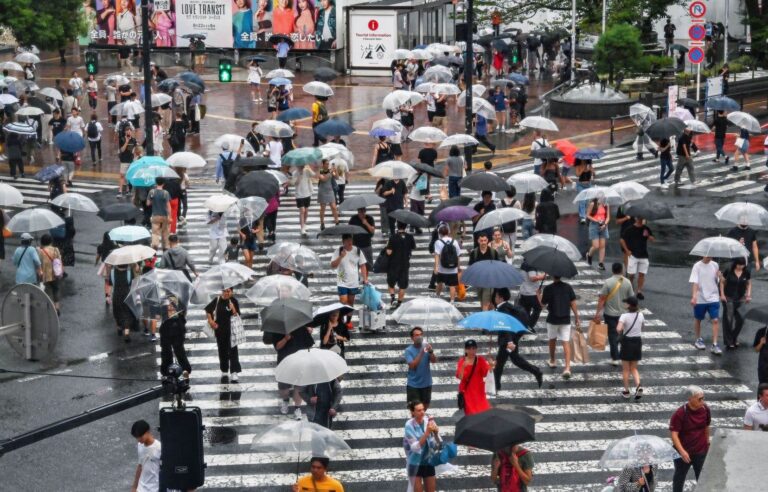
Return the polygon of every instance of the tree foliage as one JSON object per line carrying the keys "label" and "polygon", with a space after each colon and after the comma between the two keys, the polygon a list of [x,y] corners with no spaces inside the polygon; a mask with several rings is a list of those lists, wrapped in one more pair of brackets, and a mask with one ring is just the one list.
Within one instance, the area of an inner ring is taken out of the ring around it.
{"label": "tree foliage", "polygon": [[85,21],[82,9],[82,0],[0,0],[0,24],[10,30],[20,45],[25,46],[35,45],[42,50],[55,50],[61,48],[78,37],[85,29]]}
{"label": "tree foliage", "polygon": [[748,22],[750,26],[751,38],[751,55],[761,62],[768,60],[768,1],[754,0],[745,0],[744,4],[746,12],[748,16]]}
{"label": "tree foliage", "polygon": [[600,37],[594,51],[594,61],[599,72],[609,72],[609,82],[613,83],[614,73],[618,70],[631,70],[637,67],[639,62],[643,59],[643,48],[640,42],[640,33],[638,29],[629,24],[624,23],[613,25],[606,29],[605,34]]}

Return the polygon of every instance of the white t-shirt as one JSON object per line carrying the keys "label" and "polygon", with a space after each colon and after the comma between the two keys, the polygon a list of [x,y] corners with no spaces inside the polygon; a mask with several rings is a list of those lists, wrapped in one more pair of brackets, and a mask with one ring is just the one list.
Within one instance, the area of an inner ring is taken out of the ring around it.
{"label": "white t-shirt", "polygon": [[259,84],[261,80],[262,72],[261,67],[249,67],[248,77],[247,81],[250,83]]}
{"label": "white t-shirt", "polygon": [[699,287],[696,302],[698,304],[702,304],[719,302],[720,298],[719,285],[718,280],[719,266],[716,262],[711,260],[708,264],[698,260],[692,268],[689,283],[696,283]]}
{"label": "white t-shirt", "polygon": [[74,77],[69,80],[69,83],[70,87],[74,90],[82,89],[83,85],[83,79],[79,77],[75,78]]}
{"label": "white t-shirt", "polygon": [[642,328],[644,324],[644,315],[638,311],[633,313],[623,313],[619,319],[619,323],[623,323],[623,332],[626,337],[640,337],[642,332]]}
{"label": "white t-shirt", "polygon": [[[96,121],[95,124],[98,134],[96,138],[94,138],[88,137],[88,140],[94,142],[100,141],[102,139],[103,127],[100,122]],[[86,136],[87,134],[87,125],[86,126]],[[90,125],[89,121],[88,125]]]}
{"label": "white t-shirt", "polygon": [[338,185],[346,185],[347,174],[349,173],[349,167],[346,161],[340,157],[336,157],[330,161],[331,166],[335,167],[337,174],[336,181]]}
{"label": "white t-shirt", "polygon": [[268,145],[269,157],[273,164],[272,168],[280,168],[283,148],[282,142],[278,140],[269,140]]}
{"label": "white t-shirt", "polygon": [[[210,228],[209,231],[209,235],[210,239],[223,239],[227,238],[228,234],[227,224],[226,222],[226,218],[223,214],[220,219],[217,221],[209,224]],[[215,217],[213,214],[209,215],[209,220]]]}
{"label": "white t-shirt", "polygon": [[435,112],[436,110],[435,102],[435,98],[433,94],[431,93],[427,93],[425,97],[428,112]]}
{"label": "white t-shirt", "polygon": [[85,126],[84,119],[80,116],[75,117],[70,115],[67,120],[67,124],[69,127],[70,131],[83,134]]}
{"label": "white t-shirt", "polygon": [[[531,145],[531,151],[541,149],[549,146],[548,142],[545,138],[541,137],[534,140]],[[541,165],[543,161],[538,158],[534,158],[534,165]]]}
{"label": "white t-shirt", "polygon": [[427,177],[423,173],[420,177],[418,172],[409,177],[406,183],[410,191],[408,195],[409,199],[421,202],[425,201],[426,195],[421,195],[421,190],[419,190],[416,183],[419,182],[423,184],[426,182],[425,186],[428,186],[428,181]]}
{"label": "white t-shirt", "polygon": [[138,458],[138,464],[141,465],[142,469],[137,488],[138,492],[157,492],[159,489],[159,478],[161,454],[161,444],[159,440],[155,440],[150,446],[145,446],[137,442]]}
{"label": "white t-shirt", "polygon": [[316,175],[308,166],[304,166],[300,173],[297,169],[294,182],[296,198],[305,198],[313,196],[313,189],[312,178]]}
{"label": "white t-shirt", "polygon": [[768,426],[768,408],[764,407],[759,400],[750,406],[747,410],[744,417],[744,424],[753,427],[753,430],[762,430],[759,425]]}
{"label": "white t-shirt", "polygon": [[453,243],[454,246],[457,252],[457,256],[460,258],[462,254],[462,249],[460,243],[449,236],[444,236],[436,241],[434,245],[434,251],[438,258],[438,273],[445,274],[458,274],[458,267],[454,268],[444,268],[440,263],[439,257],[442,251],[444,246],[443,242],[448,243]]}
{"label": "white t-shirt", "polygon": [[540,272],[536,270],[531,270],[524,273],[524,280],[520,287],[519,294],[522,295],[531,296],[536,295],[540,287],[541,283],[540,281],[533,281],[532,279],[540,275]]}
{"label": "white t-shirt", "polygon": [[[353,246],[351,251],[347,251],[346,254],[337,267],[337,286],[353,289],[360,287],[359,266],[365,264],[367,260],[358,247]],[[331,262],[335,261],[339,256],[342,247],[334,249],[334,253]]]}

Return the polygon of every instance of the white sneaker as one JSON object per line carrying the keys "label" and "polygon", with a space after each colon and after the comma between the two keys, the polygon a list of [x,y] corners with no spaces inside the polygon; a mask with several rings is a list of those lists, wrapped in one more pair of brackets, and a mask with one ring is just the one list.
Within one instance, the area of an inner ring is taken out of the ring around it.
{"label": "white sneaker", "polygon": [[230,374],[230,381],[235,382],[239,381],[238,380],[238,373],[234,372]]}
{"label": "white sneaker", "polygon": [[622,364],[620,360],[618,360],[612,359],[610,362],[611,365],[616,366],[621,366]]}
{"label": "white sneaker", "polygon": [[702,338],[698,338],[694,343],[695,348],[699,350],[705,350],[706,347]]}
{"label": "white sneaker", "polygon": [[300,408],[298,406],[295,410],[294,415],[295,420],[301,420],[302,418],[302,413]]}
{"label": "white sneaker", "polygon": [[288,402],[283,400],[279,400],[279,404],[280,412],[283,415],[287,415],[289,410],[288,406]]}

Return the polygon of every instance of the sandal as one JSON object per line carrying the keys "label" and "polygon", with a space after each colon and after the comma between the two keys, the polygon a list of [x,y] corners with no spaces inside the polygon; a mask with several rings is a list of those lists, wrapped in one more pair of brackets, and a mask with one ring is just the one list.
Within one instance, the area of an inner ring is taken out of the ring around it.
{"label": "sandal", "polygon": [[643,394],[643,388],[640,386],[639,385],[636,389],[635,394],[635,400],[640,400]]}

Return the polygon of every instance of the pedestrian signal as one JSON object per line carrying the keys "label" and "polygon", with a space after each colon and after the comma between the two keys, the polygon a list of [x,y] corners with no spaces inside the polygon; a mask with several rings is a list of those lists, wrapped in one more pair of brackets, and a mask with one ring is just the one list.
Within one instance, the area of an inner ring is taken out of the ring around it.
{"label": "pedestrian signal", "polygon": [[232,60],[230,59],[223,58],[219,60],[219,82],[232,82]]}
{"label": "pedestrian signal", "polygon": [[96,75],[98,72],[98,53],[91,51],[85,52],[85,65],[87,74],[91,75]]}

